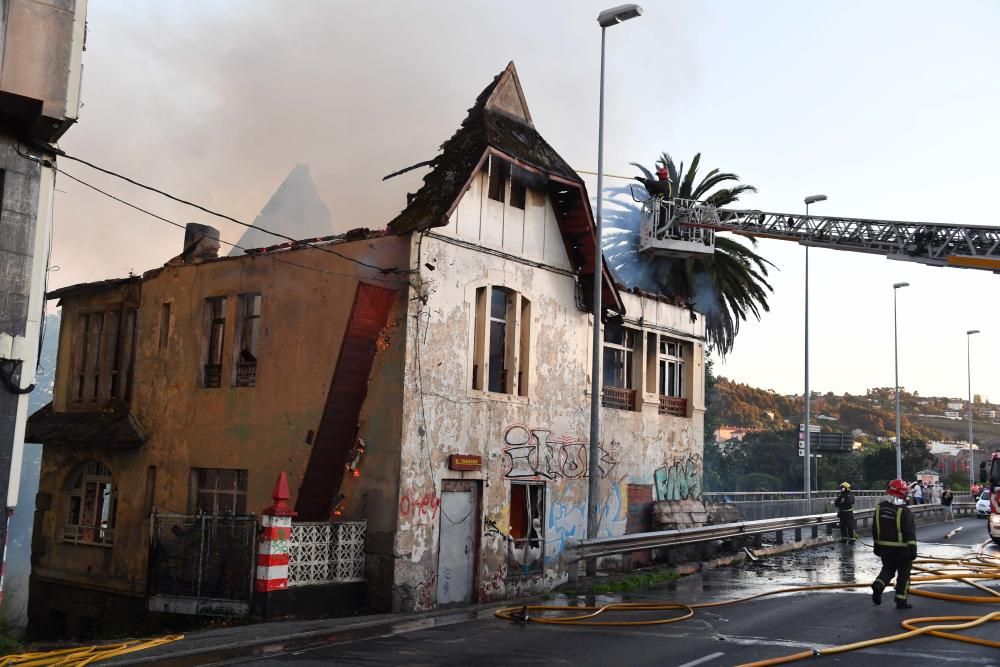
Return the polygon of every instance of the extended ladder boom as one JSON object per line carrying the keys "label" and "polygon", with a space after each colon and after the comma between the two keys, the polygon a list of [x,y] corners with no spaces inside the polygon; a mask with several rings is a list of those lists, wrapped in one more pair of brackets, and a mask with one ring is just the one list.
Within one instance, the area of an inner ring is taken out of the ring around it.
{"label": "extended ladder boom", "polygon": [[714,252],[714,231],[724,231],[758,237],[795,241],[810,246],[879,254],[895,259],[940,266],[952,266],[990,270],[1000,273],[1000,228],[994,227],[866,219],[768,212],[753,210],[720,209],[694,201],[653,198],[644,202],[640,233],[640,252],[673,256],[684,256]]}

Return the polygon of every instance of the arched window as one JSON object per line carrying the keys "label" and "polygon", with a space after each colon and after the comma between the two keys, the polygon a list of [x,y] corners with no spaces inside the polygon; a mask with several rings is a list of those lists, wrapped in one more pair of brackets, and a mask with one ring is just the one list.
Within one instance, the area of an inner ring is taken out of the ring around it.
{"label": "arched window", "polygon": [[111,470],[99,461],[91,461],[77,467],[70,477],[71,484],[68,491],[68,508],[64,530],[64,540],[72,543],[108,546],[113,545],[116,508],[116,495]]}

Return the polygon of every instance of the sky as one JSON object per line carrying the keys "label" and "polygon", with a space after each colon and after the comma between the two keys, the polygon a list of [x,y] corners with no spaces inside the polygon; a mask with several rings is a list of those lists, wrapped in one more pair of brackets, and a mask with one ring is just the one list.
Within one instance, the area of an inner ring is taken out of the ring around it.
{"label": "sky", "polygon": [[[65,151],[251,223],[295,165],[307,164],[337,229],[384,227],[420,185],[421,170],[383,182],[381,176],[432,157],[461,122],[476,95],[513,59],[537,129],[574,168],[596,169],[600,42],[598,12],[613,3],[568,0],[547,2],[468,0],[403,1],[137,2],[90,0],[80,121],[60,141]],[[760,190],[740,203],[760,210],[801,212],[805,195],[828,195],[812,212],[858,217],[1000,226],[989,192],[995,190],[1000,110],[1000,3],[986,1],[932,2],[655,0],[644,2],[644,16],[607,30],[605,172],[631,177],[633,160],[650,166],[663,150],[686,162],[701,151],[703,167],[731,171]],[[899,384],[926,395],[967,395],[966,329],[983,330],[972,338],[972,391],[1000,402],[998,275],[985,271],[929,267],[856,253],[814,249],[810,251],[810,389],[861,394],[866,388],[893,385],[893,282],[910,282],[898,295]],[[50,288],[143,272],[181,252],[182,232],[59,177]],[[742,326],[733,352],[716,366],[717,374],[787,394],[803,392],[804,248],[791,242],[761,240],[758,252],[772,262],[770,312]],[[220,228],[223,241],[237,242],[243,229],[63,160],[65,171],[179,223],[198,222]]]}

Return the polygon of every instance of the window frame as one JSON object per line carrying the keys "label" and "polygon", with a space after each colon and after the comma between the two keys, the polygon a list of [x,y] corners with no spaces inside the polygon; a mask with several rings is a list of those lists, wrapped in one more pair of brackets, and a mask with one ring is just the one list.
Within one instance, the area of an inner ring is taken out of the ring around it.
{"label": "window frame", "polygon": [[[522,293],[504,285],[490,283],[476,287],[472,293],[473,319],[472,331],[473,335],[470,390],[492,396],[506,396],[525,400],[529,398],[531,358],[531,299]],[[498,355],[494,343],[495,324],[502,327],[503,338],[500,350],[503,367],[499,375],[495,375],[493,366]],[[503,292],[505,301],[503,319],[494,310],[494,294]]]}
{"label": "window frame", "polygon": [[[232,386],[252,388],[256,386],[257,369],[260,353],[260,329],[262,305],[262,296],[260,292],[237,294],[236,340],[234,350]],[[246,341],[249,336],[251,341],[250,349],[246,349]],[[244,351],[249,355],[249,359],[244,357]]]}
{"label": "window frame", "polygon": [[[191,467],[189,475],[188,510],[192,514],[200,514],[241,516],[246,514],[246,506],[249,483],[248,469]],[[235,479],[233,488],[221,488],[222,478],[221,473],[235,473]],[[219,512],[219,500],[228,496],[231,500],[231,510]],[[212,512],[204,511],[202,503],[203,496],[209,496],[212,500]]]}
{"label": "window frame", "polygon": [[[62,541],[69,544],[97,546],[111,548],[114,544],[114,540],[118,495],[111,469],[101,461],[91,460],[76,466],[71,473],[68,482],[66,495],[67,501],[62,528]],[[85,520],[91,509],[94,513],[89,522]],[[88,511],[88,500],[93,494],[93,501]]]}
{"label": "window frame", "polygon": [[222,367],[225,356],[225,329],[228,302],[225,295],[205,298],[204,305],[205,340],[202,367],[201,388],[221,388]]}
{"label": "window frame", "polygon": [[[507,576],[516,578],[543,575],[546,549],[545,528],[547,486],[544,482],[522,481],[511,481],[508,495],[510,511],[507,559]],[[526,511],[523,536],[515,535],[516,529],[514,520],[515,504],[515,488],[523,488],[526,504]],[[538,549],[538,559],[526,565],[524,555],[531,549]],[[533,504],[531,496],[534,492],[538,496]],[[532,504],[537,505],[534,509],[538,515],[532,513]],[[537,529],[533,525],[533,519],[538,521]],[[523,545],[519,550],[518,544]],[[518,556],[520,550],[520,561]]]}
{"label": "window frame", "polygon": [[[639,410],[636,370],[636,363],[641,363],[640,345],[643,334],[642,330],[628,325],[623,322],[609,322],[604,325],[602,336],[601,375],[602,399],[602,407],[634,411]],[[609,366],[609,353],[613,355],[621,355],[620,370],[621,384],[615,384],[616,378],[609,382],[608,372]],[[609,339],[609,331],[613,332],[621,329],[621,341]]]}

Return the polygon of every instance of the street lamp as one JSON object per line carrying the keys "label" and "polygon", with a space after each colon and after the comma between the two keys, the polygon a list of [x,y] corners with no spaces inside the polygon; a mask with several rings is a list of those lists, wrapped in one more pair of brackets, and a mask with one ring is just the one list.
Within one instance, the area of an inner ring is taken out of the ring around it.
{"label": "street lamp", "polygon": [[901,448],[900,405],[899,391],[898,368],[898,330],[896,312],[896,295],[899,288],[910,286],[908,282],[900,282],[893,284],[894,320],[894,345],[895,367],[895,385],[896,419],[896,479],[902,479],[901,468]]}
{"label": "street lamp", "polygon": [[[605,56],[605,32],[607,28],[641,15],[643,11],[637,4],[626,4],[602,11],[597,18],[601,31],[601,53],[598,142],[596,226],[596,244],[594,255],[593,341],[591,415],[588,472],[589,470],[587,522],[587,538],[597,537],[598,527],[598,482],[600,430],[600,415],[602,380],[601,373],[602,329],[601,325],[603,254],[602,248],[603,156],[604,106]],[[596,559],[587,562],[587,574],[593,576],[596,572]]]}
{"label": "street lamp", "polygon": [[[810,400],[809,375],[809,247],[807,242],[805,248],[805,304],[804,327],[804,423],[803,427],[804,433],[804,487],[807,501],[811,509],[811,484],[810,473],[811,469],[810,434]],[[809,214],[809,205],[815,203],[827,200],[827,196],[822,194],[808,196],[804,199],[807,219]],[[807,232],[809,228],[808,218],[805,222]]]}
{"label": "street lamp", "polygon": [[967,330],[967,367],[968,389],[968,420],[969,434],[968,438],[969,442],[970,468],[970,489],[975,482],[973,440],[973,409],[971,385],[971,335],[981,333],[978,329]]}

